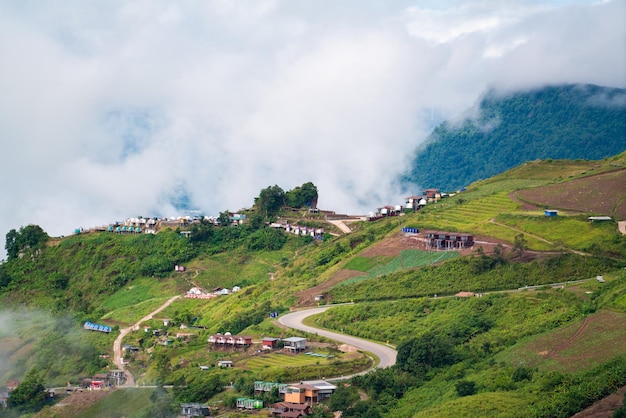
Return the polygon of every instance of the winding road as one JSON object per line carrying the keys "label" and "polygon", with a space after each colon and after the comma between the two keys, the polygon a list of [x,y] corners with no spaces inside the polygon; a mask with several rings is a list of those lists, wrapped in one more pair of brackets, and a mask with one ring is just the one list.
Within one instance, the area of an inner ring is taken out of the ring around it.
{"label": "winding road", "polygon": [[322,336],[353,346],[357,348],[371,353],[378,357],[379,361],[377,368],[385,368],[394,365],[396,362],[397,351],[387,345],[347,335],[313,327],[304,324],[303,321],[307,317],[321,313],[333,307],[333,306],[320,307],[293,312],[283,316],[278,319],[279,323],[287,327]]}

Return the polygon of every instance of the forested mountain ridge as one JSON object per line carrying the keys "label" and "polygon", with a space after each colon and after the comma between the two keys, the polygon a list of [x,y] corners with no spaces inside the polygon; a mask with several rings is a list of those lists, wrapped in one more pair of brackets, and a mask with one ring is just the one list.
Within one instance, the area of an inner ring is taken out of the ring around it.
{"label": "forested mountain ridge", "polygon": [[423,145],[417,149],[408,172],[403,177],[402,181],[424,187],[434,187],[449,191],[456,190],[480,179],[485,179],[525,162],[537,159],[602,159],[626,150],[626,90],[592,85],[559,85],[502,96],[493,90],[486,93],[475,107],[467,112],[469,116],[460,123],[444,122],[435,129]]}

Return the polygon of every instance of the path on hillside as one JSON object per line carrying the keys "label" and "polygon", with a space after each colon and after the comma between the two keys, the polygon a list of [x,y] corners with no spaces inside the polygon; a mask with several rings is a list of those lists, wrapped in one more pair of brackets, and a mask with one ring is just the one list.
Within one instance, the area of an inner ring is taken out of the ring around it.
{"label": "path on hillside", "polygon": [[[353,346],[357,348],[371,353],[378,357],[379,362],[374,368],[384,368],[392,366],[396,363],[397,351],[386,345],[352,336],[310,326],[304,324],[302,320],[325,311],[334,306],[326,306],[321,307],[308,309],[293,312],[283,316],[278,319],[279,323],[287,327],[322,336]],[[334,379],[347,379],[355,375],[344,376]],[[356,374],[363,374],[368,372],[372,369],[370,369]]]}
{"label": "path on hillside", "polygon": [[137,329],[138,331],[140,324],[153,318],[153,316],[160,312],[181,296],[177,295],[169,299],[157,309],[147,315],[131,326],[121,330],[119,335],[114,342],[113,350],[114,354],[114,363],[118,369],[125,372],[126,380],[124,386],[134,386],[135,382],[134,378],[130,372],[126,369],[122,359],[122,353],[121,344],[125,336],[129,333]]}
{"label": "path on hillside", "polygon": [[553,349],[548,353],[548,357],[553,358],[557,358],[559,352],[570,346],[573,342],[577,340],[586,329],[589,324],[591,317],[590,316],[586,316],[581,324],[574,334],[573,334],[568,338]]}
{"label": "path on hillside", "polygon": [[[489,222],[496,225],[507,228],[532,237],[548,244],[554,245],[554,243],[541,237],[527,232],[509,225],[504,224],[496,222],[494,218],[490,219],[489,218]],[[567,251],[583,256],[588,256],[589,254],[576,250],[570,248],[566,248]]]}
{"label": "path on hillside", "polygon": [[343,232],[346,233],[350,233],[352,232],[350,228],[341,220],[328,220],[328,222],[334,225]]}

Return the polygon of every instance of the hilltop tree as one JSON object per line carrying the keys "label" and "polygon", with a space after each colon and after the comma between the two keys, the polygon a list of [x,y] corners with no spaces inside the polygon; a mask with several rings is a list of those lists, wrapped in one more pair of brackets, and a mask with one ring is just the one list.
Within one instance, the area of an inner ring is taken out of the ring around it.
{"label": "hilltop tree", "polygon": [[307,182],[302,185],[295,188],[285,193],[285,199],[287,205],[292,207],[301,208],[306,206],[311,207],[316,207],[318,196],[318,191],[316,186],[311,182]]}
{"label": "hilltop tree", "polygon": [[277,185],[270,186],[262,190],[257,198],[255,198],[255,205],[259,213],[267,219],[276,214],[285,203],[285,191]]}
{"label": "hilltop tree", "polygon": [[222,226],[229,226],[230,222],[229,211],[227,210],[225,211],[220,213],[217,219],[217,222]]}
{"label": "hilltop tree", "polygon": [[16,258],[25,250],[29,249],[34,250],[42,248],[49,238],[46,232],[42,228],[37,225],[29,225],[25,227],[21,227],[19,231],[12,229],[6,234],[5,248],[7,252],[9,260]]}

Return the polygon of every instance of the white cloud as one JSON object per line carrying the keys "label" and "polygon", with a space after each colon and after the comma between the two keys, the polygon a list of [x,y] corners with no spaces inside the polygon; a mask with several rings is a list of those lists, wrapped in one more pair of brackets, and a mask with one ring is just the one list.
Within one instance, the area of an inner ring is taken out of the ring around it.
{"label": "white cloud", "polygon": [[408,155],[428,134],[430,108],[451,115],[471,105],[488,86],[514,89],[559,82],[583,82],[622,87],[626,86],[625,3],[619,0],[600,3],[531,1],[370,2],[356,1],[196,1],[176,3],[147,1],[92,3],[74,1],[52,4],[33,2],[0,2],[0,92],[0,176],[4,198],[0,204],[0,233],[34,222],[53,235],[69,234],[77,226],[88,227],[136,215],[175,214],[168,200],[183,185],[197,207],[208,215],[249,206],[262,188],[276,184],[287,190],[310,180],[319,187],[321,207],[344,212],[365,213],[380,205],[400,203],[406,191],[396,189],[394,179],[403,169]]}

